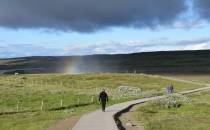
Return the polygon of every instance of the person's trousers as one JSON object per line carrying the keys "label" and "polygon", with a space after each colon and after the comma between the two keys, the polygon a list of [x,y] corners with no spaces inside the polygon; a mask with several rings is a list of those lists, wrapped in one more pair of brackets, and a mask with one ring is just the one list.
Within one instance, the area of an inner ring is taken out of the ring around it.
{"label": "person's trousers", "polygon": [[102,107],[102,111],[105,111],[106,103],[106,101],[102,101],[101,103]]}

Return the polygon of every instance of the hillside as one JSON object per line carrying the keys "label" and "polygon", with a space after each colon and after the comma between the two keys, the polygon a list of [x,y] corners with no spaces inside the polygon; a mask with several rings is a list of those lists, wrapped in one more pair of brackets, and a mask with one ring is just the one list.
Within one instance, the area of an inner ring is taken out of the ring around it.
{"label": "hillside", "polygon": [[154,52],[149,52],[129,54],[105,55],[76,56],[69,56],[51,57],[47,56],[41,57],[29,57],[6,59],[0,59],[0,73],[12,73],[16,72],[25,73],[77,73],[100,72],[126,72],[149,73],[210,73],[210,50],[201,50],[199,51],[176,51]]}

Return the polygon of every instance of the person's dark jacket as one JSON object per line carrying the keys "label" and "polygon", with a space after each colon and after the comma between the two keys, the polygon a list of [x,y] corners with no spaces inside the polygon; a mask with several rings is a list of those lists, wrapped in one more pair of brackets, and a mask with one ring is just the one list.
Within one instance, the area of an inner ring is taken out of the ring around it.
{"label": "person's dark jacket", "polygon": [[100,93],[99,97],[99,101],[103,102],[107,102],[106,101],[108,102],[108,96],[106,92],[104,92],[104,91]]}

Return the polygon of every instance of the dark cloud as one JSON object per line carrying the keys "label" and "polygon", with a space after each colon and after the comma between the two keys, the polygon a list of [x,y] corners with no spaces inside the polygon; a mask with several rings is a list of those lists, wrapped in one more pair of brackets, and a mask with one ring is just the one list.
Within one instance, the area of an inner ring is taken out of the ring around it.
{"label": "dark cloud", "polygon": [[153,28],[159,25],[167,25],[173,23],[176,18],[184,11],[186,10],[185,0],[0,0],[0,26],[4,27],[15,28],[47,28],[59,30],[70,30],[82,32],[90,32],[109,27],[116,27],[120,26],[129,27],[149,27]]}
{"label": "dark cloud", "polygon": [[210,22],[210,0],[194,0],[194,9],[196,13],[198,13],[199,16],[203,19],[209,20]]}

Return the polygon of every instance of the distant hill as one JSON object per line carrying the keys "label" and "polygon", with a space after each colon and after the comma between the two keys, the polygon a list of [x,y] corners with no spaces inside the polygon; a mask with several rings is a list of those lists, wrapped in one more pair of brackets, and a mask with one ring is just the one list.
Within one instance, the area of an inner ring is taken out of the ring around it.
{"label": "distant hill", "polygon": [[201,50],[199,51],[174,51],[152,52],[148,52],[128,54],[104,55],[75,56],[48,56],[40,57],[36,56],[32,57],[15,58],[7,59],[0,59],[0,73],[14,73],[19,71],[21,73],[78,73],[101,72],[125,72],[148,73],[210,73],[210,50]]}

